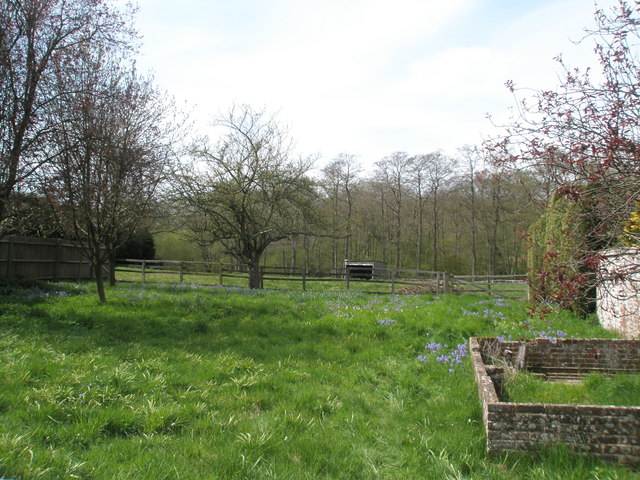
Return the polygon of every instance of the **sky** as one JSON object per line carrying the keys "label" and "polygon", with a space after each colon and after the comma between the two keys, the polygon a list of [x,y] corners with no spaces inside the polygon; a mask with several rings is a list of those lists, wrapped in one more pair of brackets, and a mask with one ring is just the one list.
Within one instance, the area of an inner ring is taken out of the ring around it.
{"label": "sky", "polygon": [[[516,101],[504,82],[514,81],[516,86],[534,89],[552,88],[558,84],[559,65],[553,59],[559,54],[572,66],[596,65],[592,42],[574,43],[584,37],[584,27],[593,26],[594,1],[590,0],[181,0],[138,0],[137,26],[143,40],[138,65],[154,74],[156,83],[190,111],[197,132],[208,134],[212,131],[211,122],[235,104],[247,104],[274,114],[281,124],[287,126],[300,154],[317,155],[319,168],[341,153],[354,154],[365,168],[398,150],[417,155],[440,150],[452,156],[464,144],[477,144],[499,132],[493,124],[506,121]],[[597,0],[598,7],[609,10],[616,0]]]}

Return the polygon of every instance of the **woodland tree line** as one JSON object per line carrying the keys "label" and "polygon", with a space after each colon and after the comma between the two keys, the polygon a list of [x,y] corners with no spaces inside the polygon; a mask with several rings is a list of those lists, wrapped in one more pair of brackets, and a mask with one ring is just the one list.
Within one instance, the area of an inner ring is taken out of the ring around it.
{"label": "woodland tree line", "polygon": [[[143,232],[171,233],[196,245],[204,261],[234,261],[249,268],[249,286],[259,287],[261,265],[314,268],[339,268],[345,258],[383,261],[393,268],[437,270],[471,274],[510,274],[526,272],[527,245],[538,258],[529,262],[529,273],[542,304],[569,305],[573,299],[590,295],[597,281],[602,247],[638,244],[640,87],[640,5],[621,0],[612,11],[596,10],[596,28],[586,32],[585,41],[593,41],[601,75],[594,80],[589,69],[574,69],[559,62],[563,76],[556,90],[521,90],[509,81],[516,103],[515,116],[498,137],[480,146],[465,146],[455,156],[433,153],[390,153],[365,172],[355,155],[341,154],[313,172],[314,157],[296,152],[286,128],[267,112],[238,103],[212,123],[208,138],[191,135],[187,116],[176,108],[170,96],[156,87],[151,77],[137,70],[135,61],[139,39],[133,27],[134,10],[107,0],[11,0],[0,3],[0,234],[17,233],[68,237],[79,242],[97,272],[115,258],[119,248]],[[97,277],[98,296],[106,300],[101,276]],[[564,214],[545,222],[559,208]]]}
{"label": "woodland tree line", "polygon": [[389,268],[446,271],[462,274],[511,274],[524,273],[526,269],[526,242],[522,234],[540,214],[546,201],[546,192],[539,177],[521,172],[511,172],[494,166],[485,158],[481,148],[465,147],[456,158],[437,152],[421,155],[396,152],[376,162],[372,171],[364,171],[355,155],[341,154],[327,164],[316,178],[317,196],[314,203],[320,222],[315,227],[300,225],[299,232],[267,249],[265,262],[291,267],[320,268],[341,268],[345,259],[367,259],[385,262]]}

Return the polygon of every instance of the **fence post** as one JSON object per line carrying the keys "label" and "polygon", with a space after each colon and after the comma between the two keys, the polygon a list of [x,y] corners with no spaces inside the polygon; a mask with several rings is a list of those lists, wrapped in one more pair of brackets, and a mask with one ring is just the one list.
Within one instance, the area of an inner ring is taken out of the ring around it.
{"label": "fence post", "polygon": [[141,275],[142,279],[142,283],[143,285],[145,284],[146,276],[146,261],[144,260],[142,260]]}
{"label": "fence post", "polygon": [[223,267],[222,263],[219,263],[219,282],[220,286],[223,286]]}
{"label": "fence post", "polygon": [[443,294],[447,294],[451,293],[450,284],[450,275],[448,272],[444,272],[443,275]]}
{"label": "fence post", "polygon": [[441,282],[440,277],[440,273],[438,270],[436,273],[436,294],[440,294],[441,292],[440,284]]}
{"label": "fence post", "polygon": [[306,291],[306,269],[304,269],[302,275],[302,287],[303,291]]}
{"label": "fence post", "polygon": [[394,268],[391,273],[392,278],[391,287],[391,294],[395,294],[395,287],[396,271]]}
{"label": "fence post", "polygon": [[347,266],[346,271],[346,289],[349,290],[350,290],[350,268],[351,267]]}
{"label": "fence post", "polygon": [[180,262],[179,267],[179,283],[182,284],[183,282],[183,262]]}

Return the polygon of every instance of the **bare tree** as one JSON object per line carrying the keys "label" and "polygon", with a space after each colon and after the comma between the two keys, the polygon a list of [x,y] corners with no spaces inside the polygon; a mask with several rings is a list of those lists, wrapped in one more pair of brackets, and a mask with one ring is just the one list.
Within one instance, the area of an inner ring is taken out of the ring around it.
{"label": "bare tree", "polygon": [[261,288],[260,258],[267,247],[271,244],[300,232],[296,230],[301,223],[297,213],[309,218],[313,213],[314,186],[307,174],[312,164],[310,159],[294,159],[290,141],[286,133],[273,118],[269,118],[264,111],[255,111],[251,107],[243,105],[233,107],[227,114],[216,121],[214,125],[223,129],[224,133],[216,144],[211,146],[206,138],[193,148],[194,163],[177,178],[175,189],[176,196],[185,206],[187,210],[207,218],[211,228],[211,236],[223,245],[226,252],[249,268],[249,288]]}
{"label": "bare tree", "polygon": [[395,248],[394,263],[395,268],[400,268],[401,256],[401,243],[403,232],[403,211],[405,204],[406,197],[409,193],[408,183],[413,163],[413,158],[409,157],[405,152],[396,152],[376,163],[376,176],[382,188],[382,202],[392,214],[394,223],[393,234]]}
{"label": "bare tree", "polygon": [[4,0],[0,6],[0,222],[4,219],[8,201],[16,186],[34,173],[50,156],[44,147],[54,127],[48,112],[53,102],[68,93],[55,87],[55,65],[75,56],[90,45],[100,44],[112,47],[116,45],[123,47],[130,45],[133,33],[128,29],[125,17],[111,8],[106,0]]}
{"label": "bare tree", "polygon": [[454,172],[457,161],[444,155],[440,152],[435,152],[426,156],[426,170],[432,204],[432,213],[431,217],[432,225],[432,266],[433,270],[438,270],[440,226],[440,197],[443,189],[447,187],[450,180]]}
{"label": "bare tree", "polygon": [[334,270],[338,265],[338,239],[343,237],[343,258],[350,258],[351,254],[353,209],[354,203],[353,191],[362,168],[357,162],[354,155],[341,153],[322,170],[324,175],[322,185],[331,203],[332,210],[333,250],[333,264]]}
{"label": "bare tree", "polygon": [[471,274],[475,276],[478,270],[478,214],[477,188],[476,184],[478,180],[477,175],[483,164],[483,153],[479,147],[466,145],[460,149],[460,153],[465,164],[466,170],[463,175],[463,182],[467,185],[464,189],[466,198],[468,203],[468,218],[470,233]]}
{"label": "bare tree", "polygon": [[81,245],[95,272],[98,295],[101,302],[106,300],[103,282],[103,269],[119,245],[129,239],[150,207],[159,184],[164,180],[173,157],[175,135],[179,126],[172,103],[154,87],[150,79],[141,77],[130,64],[102,49],[87,52],[73,60],[72,68],[64,68],[59,73],[58,81],[61,90],[76,93],[57,96],[52,116],[61,119],[52,135],[53,148],[62,147],[61,151],[42,171],[42,187],[52,203],[60,221]]}

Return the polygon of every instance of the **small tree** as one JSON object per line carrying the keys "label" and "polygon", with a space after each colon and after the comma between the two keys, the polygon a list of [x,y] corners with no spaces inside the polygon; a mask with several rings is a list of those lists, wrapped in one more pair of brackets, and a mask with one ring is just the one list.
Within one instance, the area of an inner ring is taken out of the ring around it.
{"label": "small tree", "polygon": [[192,149],[194,162],[188,165],[177,179],[175,186],[176,199],[184,205],[186,217],[192,216],[199,226],[206,225],[210,230],[211,238],[222,244],[226,252],[249,269],[249,288],[261,288],[260,259],[266,248],[273,243],[299,233],[297,214],[310,217],[313,212],[314,186],[307,174],[313,162],[307,159],[293,159],[290,142],[287,135],[273,118],[268,118],[264,111],[255,111],[247,105],[233,107],[227,114],[215,122],[214,126],[222,128],[225,132],[213,147],[205,138]]}
{"label": "small tree", "polygon": [[111,57],[107,50],[88,51],[59,72],[58,80],[63,90],[69,91],[74,84],[76,94],[59,96],[53,115],[61,119],[53,135],[54,149],[62,147],[61,153],[42,172],[42,188],[52,204],[60,222],[85,251],[95,273],[98,295],[101,302],[106,300],[103,281],[103,270],[108,261],[114,262],[116,248],[130,238],[149,209],[159,184],[164,180],[173,157],[174,135],[178,127],[172,105],[153,86],[150,79],[140,77],[132,66],[118,57]]}
{"label": "small tree", "polygon": [[[533,97],[518,101],[520,115],[507,128],[504,138],[489,147],[507,162],[546,172],[559,187],[556,194],[572,202],[588,206],[588,218],[579,219],[589,228],[576,240],[569,271],[581,273],[573,278],[575,282],[582,282],[582,291],[591,289],[599,280],[599,249],[616,244],[640,195],[640,65],[636,51],[640,35],[640,5],[637,1],[631,7],[621,0],[610,14],[599,9],[596,13],[597,29],[588,32],[587,39],[594,38],[596,55],[601,68],[601,80],[593,80],[588,70],[570,69],[558,58],[565,75],[558,90],[534,92]],[[573,295],[574,290],[558,289],[557,303],[566,304],[566,295]],[[566,275],[564,269],[556,269],[555,275]],[[515,86],[510,82],[509,87],[516,93]]]}

